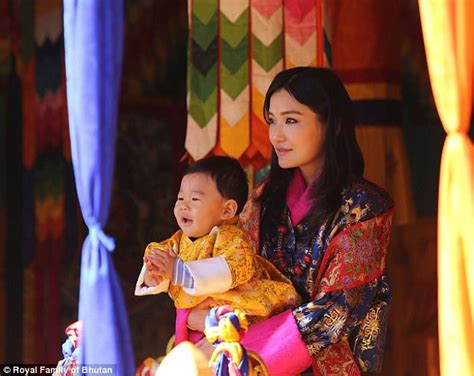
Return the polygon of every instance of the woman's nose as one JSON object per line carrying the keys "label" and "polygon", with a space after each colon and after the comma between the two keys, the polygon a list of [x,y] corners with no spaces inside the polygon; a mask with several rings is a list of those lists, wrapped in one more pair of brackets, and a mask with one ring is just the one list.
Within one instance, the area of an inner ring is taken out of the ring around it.
{"label": "woman's nose", "polygon": [[278,123],[273,124],[275,125],[270,126],[270,134],[269,136],[271,140],[279,142],[284,141],[285,137],[284,130],[283,132],[283,127]]}

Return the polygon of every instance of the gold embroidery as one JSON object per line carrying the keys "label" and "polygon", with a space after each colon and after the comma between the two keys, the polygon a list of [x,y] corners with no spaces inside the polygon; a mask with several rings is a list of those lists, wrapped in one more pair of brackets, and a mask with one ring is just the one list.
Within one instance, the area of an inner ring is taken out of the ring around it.
{"label": "gold embroidery", "polygon": [[309,354],[315,355],[325,346],[323,343],[319,343],[315,342],[317,343],[312,343],[309,345],[307,345],[308,351],[311,353]]}
{"label": "gold embroidery", "polygon": [[315,356],[315,374],[322,375],[354,376],[361,375],[352,357],[350,349],[346,338],[325,348]]}
{"label": "gold embroidery", "polygon": [[340,334],[344,328],[347,320],[348,314],[346,310],[341,306],[337,305],[337,306],[324,315],[320,329],[327,332],[327,333],[330,338],[337,339]]}
{"label": "gold embroidery", "polygon": [[[224,256],[230,271],[232,279],[231,289],[223,293],[208,295],[216,301],[216,305],[229,304],[233,307],[243,310],[247,315],[262,318],[278,313],[290,307],[294,307],[300,304],[300,298],[296,292],[290,280],[285,277],[272,263],[255,254],[249,245],[247,237],[238,227],[231,225],[224,225],[207,235],[192,241],[179,230],[172,238],[161,243],[152,243],[163,251],[166,247],[162,245],[173,243],[180,244],[176,249],[179,256],[183,261],[197,260],[219,256]],[[169,293],[175,302],[175,306],[179,308],[193,308],[209,296],[192,296],[188,294],[180,287],[172,284],[169,289]],[[251,321],[256,318],[249,318]]]}
{"label": "gold embroidery", "polygon": [[322,290],[326,287],[329,287],[334,285],[340,274],[340,269],[342,265],[340,264],[335,264],[332,269],[329,270],[326,277],[322,277],[320,285],[320,290]]}
{"label": "gold embroidery", "polygon": [[360,330],[359,336],[361,341],[361,352],[374,348],[378,338],[380,331],[381,313],[381,307],[377,306],[370,309],[367,315],[361,325]]}

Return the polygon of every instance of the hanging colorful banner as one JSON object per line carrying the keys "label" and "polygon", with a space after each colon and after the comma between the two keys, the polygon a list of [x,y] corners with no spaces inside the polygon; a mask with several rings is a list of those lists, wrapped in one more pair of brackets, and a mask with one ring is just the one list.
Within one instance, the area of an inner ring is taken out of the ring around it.
{"label": "hanging colorful banner", "polygon": [[190,26],[188,72],[188,121],[185,147],[192,159],[198,159],[210,154],[229,155],[239,159],[249,172],[252,181],[261,179],[267,170],[271,155],[271,147],[267,134],[267,126],[263,117],[263,102],[266,91],[275,75],[285,68],[301,65],[314,66],[325,64],[324,53],[323,6],[321,0],[240,0],[230,1],[197,0],[189,2],[189,20]]}

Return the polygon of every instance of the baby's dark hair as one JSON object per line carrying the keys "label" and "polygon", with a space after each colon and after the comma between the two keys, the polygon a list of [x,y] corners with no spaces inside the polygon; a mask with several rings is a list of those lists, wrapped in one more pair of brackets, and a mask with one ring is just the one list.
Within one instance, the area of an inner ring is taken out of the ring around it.
{"label": "baby's dark hair", "polygon": [[248,198],[248,179],[245,171],[237,160],[233,158],[224,156],[212,156],[206,158],[200,159],[189,166],[184,172],[184,176],[196,173],[202,173],[208,175],[215,183],[220,194],[226,199],[233,199],[237,202],[238,206],[236,214],[239,214],[242,210]]}

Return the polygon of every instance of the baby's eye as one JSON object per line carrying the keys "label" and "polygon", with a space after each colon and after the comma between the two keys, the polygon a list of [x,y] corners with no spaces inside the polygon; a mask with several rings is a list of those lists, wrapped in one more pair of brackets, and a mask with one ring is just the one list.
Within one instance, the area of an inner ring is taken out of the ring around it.
{"label": "baby's eye", "polygon": [[182,197],[178,196],[177,201],[182,201],[185,199]]}
{"label": "baby's eye", "polygon": [[297,122],[297,120],[293,118],[287,118],[286,120],[286,124],[296,124]]}
{"label": "baby's eye", "polygon": [[192,201],[200,201],[200,199],[195,197],[192,197]]}

